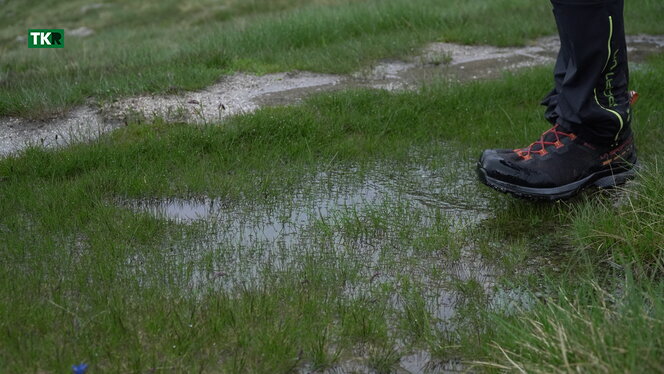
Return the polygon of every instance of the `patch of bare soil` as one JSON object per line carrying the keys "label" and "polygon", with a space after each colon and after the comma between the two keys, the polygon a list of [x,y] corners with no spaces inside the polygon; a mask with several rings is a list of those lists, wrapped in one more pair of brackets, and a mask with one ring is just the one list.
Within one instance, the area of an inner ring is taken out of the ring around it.
{"label": "patch of bare soil", "polygon": [[[5,156],[23,149],[29,145],[62,146],[75,142],[89,140],[134,120],[150,121],[157,117],[170,121],[198,124],[203,123],[218,123],[227,116],[250,112],[265,106],[288,105],[295,104],[314,93],[360,87],[391,90],[411,90],[433,80],[467,81],[496,78],[507,71],[553,63],[559,46],[558,38],[546,37],[533,41],[529,46],[501,48],[489,46],[472,46],[447,43],[433,43],[423,48],[420,54],[401,60],[381,61],[374,66],[349,75],[335,75],[300,72],[279,73],[260,76],[239,73],[221,78],[217,83],[203,90],[175,95],[146,95],[118,100],[98,108],[87,106],[78,107],[62,117],[41,121],[35,121],[10,117],[0,118],[0,156]],[[637,35],[628,37],[630,61],[636,63],[643,61],[646,56],[664,51],[664,36]]]}

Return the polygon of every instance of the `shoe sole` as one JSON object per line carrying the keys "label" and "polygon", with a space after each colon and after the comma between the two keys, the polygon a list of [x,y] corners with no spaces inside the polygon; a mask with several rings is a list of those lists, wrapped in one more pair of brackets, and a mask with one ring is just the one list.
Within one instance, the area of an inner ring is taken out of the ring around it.
{"label": "shoe sole", "polygon": [[591,186],[595,186],[599,188],[612,188],[623,184],[636,176],[637,165],[635,164],[631,169],[615,173],[610,170],[594,173],[578,181],[563,186],[548,188],[538,188],[522,186],[503,181],[490,177],[479,162],[477,166],[477,171],[480,181],[484,184],[502,193],[508,193],[516,197],[537,200],[561,200],[568,199],[576,195],[584,189]]}

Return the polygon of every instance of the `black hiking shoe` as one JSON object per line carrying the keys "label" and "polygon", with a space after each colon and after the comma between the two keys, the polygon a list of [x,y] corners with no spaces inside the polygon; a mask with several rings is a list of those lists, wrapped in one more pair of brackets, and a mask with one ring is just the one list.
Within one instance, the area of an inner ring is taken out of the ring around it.
{"label": "black hiking shoe", "polygon": [[556,200],[570,198],[585,188],[593,185],[602,188],[613,187],[624,183],[635,176],[636,152],[631,135],[612,148],[592,145],[582,140],[574,134],[563,131],[558,124],[554,126],[542,134],[541,138],[526,148],[510,150],[506,149],[492,149],[484,151],[477,165],[478,176],[481,182],[501,192],[506,192],[518,197],[537,199]]}

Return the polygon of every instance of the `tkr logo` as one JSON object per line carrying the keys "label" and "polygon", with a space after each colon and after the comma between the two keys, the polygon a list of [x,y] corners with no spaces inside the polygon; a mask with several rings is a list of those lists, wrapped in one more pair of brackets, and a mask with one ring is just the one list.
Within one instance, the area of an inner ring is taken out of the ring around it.
{"label": "tkr logo", "polygon": [[64,48],[64,29],[28,29],[28,48]]}

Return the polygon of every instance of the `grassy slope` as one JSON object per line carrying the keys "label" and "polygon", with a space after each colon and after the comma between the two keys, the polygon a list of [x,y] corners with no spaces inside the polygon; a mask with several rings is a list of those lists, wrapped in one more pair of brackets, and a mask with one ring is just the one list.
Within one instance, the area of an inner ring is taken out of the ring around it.
{"label": "grassy slope", "polygon": [[[283,71],[295,69],[340,73],[347,73],[380,58],[404,55],[426,42],[440,40],[468,43],[486,43],[498,45],[517,44],[555,31],[548,3],[523,0],[444,0],[426,0],[415,2],[408,0],[323,1],[289,0],[276,1],[256,0],[250,2],[232,1],[219,6],[205,0],[144,2],[116,1],[99,9],[80,10],[85,1],[61,2],[51,0],[35,2],[5,2],[0,5],[0,24],[6,25],[0,33],[0,115],[37,116],[61,112],[92,97],[101,101],[144,92],[171,92],[205,87],[226,72],[241,70],[258,72]],[[29,49],[14,39],[30,27],[62,27],[73,29],[82,26],[94,29],[95,35],[84,39],[66,36],[66,49],[56,50]],[[627,24],[631,33],[664,33],[658,15],[664,11],[662,2],[641,0],[627,3]]]}
{"label": "grassy slope", "polygon": [[[265,109],[251,115],[232,118],[224,128],[158,124],[129,126],[88,145],[78,145],[58,151],[30,149],[19,157],[0,160],[0,262],[7,264],[0,271],[0,365],[11,371],[61,370],[80,359],[87,360],[105,371],[130,371],[158,367],[214,372],[218,370],[267,372],[284,371],[307,362],[324,368],[336,360],[336,352],[347,354],[359,344],[365,346],[374,368],[388,369],[398,356],[385,319],[392,290],[371,289],[371,298],[355,300],[343,295],[344,284],[357,275],[353,262],[330,263],[314,258],[295,269],[269,275],[265,282],[238,292],[205,291],[194,296],[189,294],[190,272],[161,249],[163,241],[187,235],[187,230],[107,204],[117,197],[215,195],[258,200],[277,196],[298,183],[302,175],[319,163],[345,164],[385,158],[406,160],[413,145],[434,152],[440,141],[450,144],[470,166],[477,151],[487,146],[511,146],[531,141],[545,126],[534,99],[543,95],[550,81],[548,69],[538,69],[496,81],[457,86],[434,85],[416,93],[395,94],[365,90],[316,96],[299,107]],[[543,334],[554,340],[561,331],[576,353],[567,355],[568,365],[598,372],[606,365],[618,365],[630,372],[661,367],[661,325],[664,309],[652,299],[661,290],[662,232],[662,174],[653,169],[661,155],[658,142],[662,137],[662,111],[655,98],[663,96],[664,56],[657,57],[647,69],[634,73],[634,87],[644,94],[636,113],[637,140],[646,170],[638,196],[618,210],[599,196],[573,202],[568,206],[535,206],[495,194],[495,215],[470,235],[477,245],[496,241],[506,243],[499,255],[486,248],[484,254],[508,265],[508,274],[546,251],[558,251],[570,273],[552,274],[547,287],[562,287],[562,295],[571,295],[557,304],[539,304],[526,315],[537,324],[529,324],[522,316],[484,332],[482,313],[472,297],[464,306],[473,318],[456,337],[438,335],[416,291],[401,291],[410,308],[397,316],[402,335],[413,335],[413,347],[425,346],[441,358],[483,354],[497,365],[510,366],[498,350],[481,353],[476,350],[493,342],[512,353],[518,365],[528,368],[560,366],[561,355],[531,332],[544,322]],[[605,304],[592,291],[592,283],[625,289],[625,303]],[[593,339],[605,338],[627,353],[617,358],[614,351]],[[620,283],[614,278],[631,270],[640,282]],[[148,272],[126,264],[127,258],[140,258]],[[478,292],[476,284],[462,283],[460,289],[470,295]],[[489,105],[503,109],[498,114],[485,110]],[[585,334],[588,327],[602,335]],[[620,269],[612,273],[606,262]],[[434,252],[446,249],[433,243]]]}

